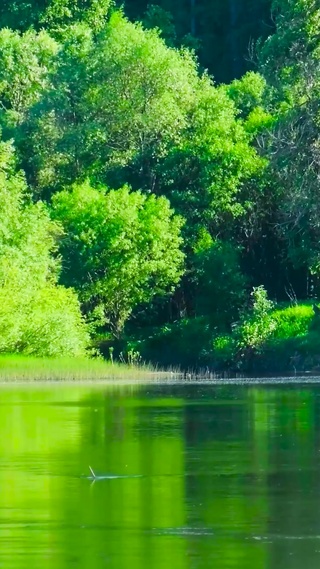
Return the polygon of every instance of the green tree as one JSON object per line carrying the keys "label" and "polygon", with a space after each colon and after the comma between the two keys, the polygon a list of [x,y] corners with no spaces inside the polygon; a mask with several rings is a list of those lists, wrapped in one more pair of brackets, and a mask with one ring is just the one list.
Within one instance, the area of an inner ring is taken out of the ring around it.
{"label": "green tree", "polygon": [[[235,220],[241,219],[247,212],[247,205],[243,198],[243,188],[264,167],[251,143],[253,134],[247,126],[249,119],[239,119],[241,91],[246,115],[260,103],[263,80],[258,76],[252,75],[238,87],[234,85],[232,98],[226,87],[216,88],[207,74],[199,75],[196,59],[188,51],[169,48],[155,30],[145,30],[139,25],[128,22],[121,13],[114,13],[99,35],[94,34],[86,23],[69,26],[60,42],[47,86],[35,104],[31,104],[16,134],[22,164],[35,197],[48,197],[63,187],[89,177],[93,183],[119,187],[127,183],[134,189],[168,197],[175,210],[187,220],[184,228],[185,250],[190,253],[200,231],[204,229],[214,238],[219,235],[229,240],[233,238]],[[190,275],[195,271],[191,253],[189,265]],[[188,277],[184,285],[187,295],[190,283]]]}
{"label": "green tree", "polygon": [[0,8],[0,27],[4,28],[6,27],[24,32],[31,28],[38,30],[48,26],[52,31],[61,33],[61,30],[67,26],[78,21],[87,21],[93,28],[97,29],[103,24],[111,4],[110,0],[27,0],[22,2],[21,0],[2,0]]}
{"label": "green tree", "polygon": [[0,147],[0,352],[20,352],[39,355],[72,355],[84,353],[88,339],[87,334],[81,315],[77,298],[74,292],[57,285],[59,265],[52,255],[55,245],[55,237],[60,230],[50,219],[43,204],[32,205],[27,198],[25,182],[22,174],[15,172],[15,161],[11,145],[1,142]]}
{"label": "green tree", "polygon": [[182,240],[180,236],[181,219],[173,214],[168,201],[164,197],[146,196],[139,192],[130,192],[129,188],[107,191],[93,189],[87,182],[73,187],[71,191],[65,190],[54,196],[52,216],[63,225],[65,236],[61,243],[60,250],[64,259],[62,277],[64,283],[77,289],[84,308],[94,318],[98,318],[101,324],[108,324],[115,335],[119,337],[124,324],[131,314],[132,310],[140,304],[148,302],[156,295],[162,295],[172,291],[183,273],[183,254],[180,249]]}
{"label": "green tree", "polygon": [[270,36],[261,46],[259,54],[260,66],[270,85],[275,86],[278,92],[288,100],[303,103],[308,95],[308,91],[312,92],[315,85],[318,81],[319,71],[319,44],[320,10],[317,0],[273,0],[272,6],[276,27],[275,33]]}
{"label": "green tree", "polygon": [[130,23],[120,13],[114,13],[100,37],[94,38],[88,26],[79,25],[72,28],[58,55],[57,71],[52,78],[52,87],[30,113],[30,117],[23,127],[19,146],[27,176],[38,194],[47,195],[66,185],[89,176],[93,180],[116,188],[128,183],[135,189],[167,195],[177,210],[192,223],[204,224],[214,234],[244,210],[237,198],[239,190],[262,166],[250,142],[252,136],[237,118],[238,111],[225,88],[216,88],[206,74],[199,76],[196,62],[188,51],[168,48],[156,32]]}
{"label": "green tree", "polygon": [[[168,146],[178,139],[186,125],[202,84],[198,77],[196,64],[189,52],[169,49],[154,30],[144,31],[141,26],[131,24],[119,13],[115,13],[101,34],[95,39],[90,28],[83,24],[71,27],[64,41],[57,60],[57,71],[52,78],[52,87],[34,109],[25,125],[24,136],[20,145],[26,171],[36,180],[40,191],[46,188],[56,189],[60,184],[73,182],[77,178],[90,175],[104,182],[112,171],[120,186],[124,182],[123,175],[124,168],[140,173],[137,188],[142,177],[151,190],[154,184],[154,163],[167,152]],[[28,147],[24,144],[27,137]]]}
{"label": "green tree", "polygon": [[263,168],[263,163],[250,143],[251,137],[246,131],[242,123],[237,120],[237,111],[233,102],[226,93],[224,88],[215,88],[205,80],[199,86],[197,103],[193,108],[192,117],[179,141],[171,146],[167,154],[161,161],[157,170],[160,180],[161,191],[167,195],[175,208],[190,222],[185,230],[192,232],[191,239],[197,238],[197,227],[205,227],[213,237],[222,232],[224,236],[229,235],[234,220],[245,213],[245,208],[239,197],[244,184]]}
{"label": "green tree", "polygon": [[31,29],[23,34],[4,28],[0,32],[0,118],[3,125],[11,128],[22,122],[31,106],[38,102],[49,81],[49,73],[52,69],[59,46],[46,32],[42,31],[38,34]]}
{"label": "green tree", "polygon": [[320,34],[320,8],[315,0],[275,0],[274,5],[276,26],[276,33],[270,37],[262,47],[260,55],[261,69],[271,87],[269,91],[269,103],[276,118],[271,133],[266,133],[261,139],[261,148],[270,161],[269,175],[273,182],[274,194],[277,200],[277,209],[273,220],[280,237],[286,241],[289,260],[299,269],[303,268],[318,272],[320,253],[319,245],[320,239],[318,216],[319,209],[320,133],[319,128],[320,60],[319,40]]}
{"label": "green tree", "polygon": [[51,0],[40,18],[40,24],[44,24],[49,28],[51,33],[59,35],[71,25],[77,22],[85,22],[89,25],[91,29],[97,32],[104,27],[110,8],[112,4],[112,0]]}

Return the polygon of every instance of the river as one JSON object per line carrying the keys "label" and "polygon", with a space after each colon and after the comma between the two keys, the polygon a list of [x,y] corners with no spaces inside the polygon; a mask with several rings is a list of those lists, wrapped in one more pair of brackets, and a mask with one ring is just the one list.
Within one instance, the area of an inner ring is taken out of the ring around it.
{"label": "river", "polygon": [[[318,569],[320,562],[320,385],[170,385],[138,386],[49,384],[0,386],[0,567],[7,569],[94,569],[104,568],[113,569]],[[97,475],[97,479],[90,479],[89,465]]]}

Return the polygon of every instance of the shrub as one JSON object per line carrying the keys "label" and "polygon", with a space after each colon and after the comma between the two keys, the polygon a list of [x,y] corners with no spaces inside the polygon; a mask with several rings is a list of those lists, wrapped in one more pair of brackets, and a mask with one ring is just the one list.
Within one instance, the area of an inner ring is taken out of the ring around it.
{"label": "shrub", "polygon": [[253,290],[252,295],[253,302],[251,310],[234,330],[232,335],[218,336],[213,343],[213,355],[217,366],[221,368],[236,368],[246,372],[289,372],[308,369],[320,364],[320,333],[315,328],[315,314],[311,304],[306,303],[293,306],[276,307],[267,297],[267,293],[263,287],[258,287]]}

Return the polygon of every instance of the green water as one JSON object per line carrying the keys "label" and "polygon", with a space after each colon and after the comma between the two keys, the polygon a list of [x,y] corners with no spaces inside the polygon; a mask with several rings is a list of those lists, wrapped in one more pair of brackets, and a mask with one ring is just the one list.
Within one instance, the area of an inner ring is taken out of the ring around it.
{"label": "green water", "polygon": [[[32,387],[0,387],[0,567],[5,569],[36,568],[177,569],[318,569],[320,561],[320,386],[195,386],[115,387],[73,386],[60,384]],[[111,477],[93,482],[87,478],[89,464],[99,473]]]}

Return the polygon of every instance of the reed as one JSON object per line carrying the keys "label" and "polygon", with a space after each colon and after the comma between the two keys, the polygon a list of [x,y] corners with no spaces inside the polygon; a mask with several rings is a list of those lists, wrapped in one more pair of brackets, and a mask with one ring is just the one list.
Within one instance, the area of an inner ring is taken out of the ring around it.
{"label": "reed", "polygon": [[158,370],[150,365],[130,365],[122,363],[113,363],[99,359],[79,358],[46,358],[18,355],[0,355],[0,382],[17,381],[34,381],[38,380],[47,381],[103,381],[112,380],[148,381],[157,380],[169,377],[172,378],[182,374],[176,372],[164,371]]}

